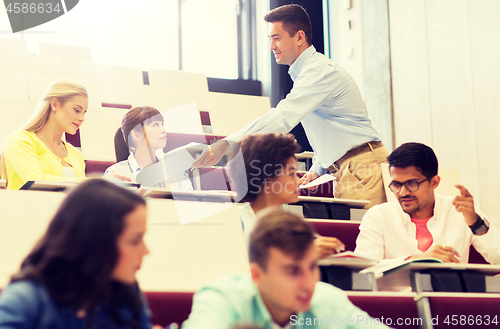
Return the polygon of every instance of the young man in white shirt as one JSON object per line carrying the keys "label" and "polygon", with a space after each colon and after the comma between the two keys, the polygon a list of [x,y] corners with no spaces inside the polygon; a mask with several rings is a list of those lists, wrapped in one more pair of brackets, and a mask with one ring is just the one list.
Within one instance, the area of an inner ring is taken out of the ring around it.
{"label": "young man in white shirt", "polygon": [[328,172],[336,175],[338,184],[334,197],[365,200],[370,200],[369,207],[386,201],[385,192],[381,176],[380,163],[385,161],[389,153],[380,140],[379,136],[367,116],[367,110],[356,82],[344,69],[322,54],[318,53],[312,44],[312,29],[310,19],[306,11],[300,5],[286,5],[272,10],[264,18],[269,24],[270,49],[274,54],[277,64],[290,66],[289,73],[295,84],[289,94],[264,116],[257,119],[242,129],[215,144],[200,156],[193,166],[208,166],[218,162],[226,153],[231,154],[230,145],[248,135],[258,133],[289,132],[300,122],[315,153],[311,170],[302,178],[301,183],[305,184]]}
{"label": "young man in white shirt", "polygon": [[438,175],[438,161],[435,154],[431,148],[421,143],[405,143],[392,152],[388,159],[391,178],[390,188],[398,200],[373,207],[367,211],[360,226],[360,233],[357,239],[355,252],[359,255],[378,260],[400,258],[400,260],[433,257],[446,262],[467,263],[471,244],[489,263],[500,264],[500,233],[496,227],[486,219],[484,214],[475,208],[473,197],[463,185],[457,185],[457,197],[437,195],[434,191],[441,181]]}

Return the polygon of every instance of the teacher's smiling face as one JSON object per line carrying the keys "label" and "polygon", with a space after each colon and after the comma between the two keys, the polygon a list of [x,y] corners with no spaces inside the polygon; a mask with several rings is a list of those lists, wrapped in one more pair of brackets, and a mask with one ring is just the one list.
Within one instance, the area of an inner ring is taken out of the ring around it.
{"label": "teacher's smiling face", "polygon": [[302,31],[298,31],[294,36],[290,36],[290,35],[283,27],[283,22],[273,22],[269,24],[270,49],[274,54],[276,63],[284,65],[292,65],[300,54],[300,49],[301,39],[303,43],[303,36],[301,36]]}

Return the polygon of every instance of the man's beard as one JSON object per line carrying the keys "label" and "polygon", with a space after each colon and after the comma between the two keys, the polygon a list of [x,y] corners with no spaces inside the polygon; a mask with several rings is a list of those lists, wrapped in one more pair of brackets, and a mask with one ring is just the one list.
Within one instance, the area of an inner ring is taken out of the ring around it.
{"label": "man's beard", "polygon": [[[421,208],[417,198],[412,196],[407,196],[405,197],[400,197],[398,200],[404,212],[410,215],[420,210]],[[407,208],[403,207],[402,202],[404,201],[406,200],[410,201],[411,200],[415,200],[417,201],[415,206],[412,208]]]}

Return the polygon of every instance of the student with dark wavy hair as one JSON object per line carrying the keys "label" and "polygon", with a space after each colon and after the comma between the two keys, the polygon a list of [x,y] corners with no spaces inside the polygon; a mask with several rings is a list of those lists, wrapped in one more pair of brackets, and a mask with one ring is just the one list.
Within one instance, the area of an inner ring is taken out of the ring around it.
{"label": "student with dark wavy hair", "polygon": [[20,271],[12,277],[11,282],[0,294],[0,328],[151,328],[148,307],[136,281],[135,275],[148,251],[143,239],[146,229],[147,214],[145,201],[138,195],[101,179],[91,179],[81,184],[68,195],[50,223],[46,232],[22,263]]}
{"label": "student with dark wavy hair", "polygon": [[[267,134],[258,134],[247,136],[239,143],[243,157],[244,167],[236,162],[230,162],[227,169],[232,188],[238,193],[246,193],[242,200],[248,202],[242,206],[240,213],[246,241],[257,219],[256,214],[267,208],[278,208],[283,204],[297,202],[300,194],[299,181],[297,174],[297,161],[294,154],[300,152],[300,147],[291,134],[271,133]],[[321,237],[316,240],[320,257],[322,258],[342,250],[344,246],[340,240],[330,237]]]}
{"label": "student with dark wavy hair", "polygon": [[[155,108],[149,106],[133,107],[123,116],[121,128],[117,132],[115,136],[115,151],[118,163],[111,166],[105,171],[105,175],[116,174],[128,177],[131,181],[136,181],[136,176],[143,168],[154,163],[158,162],[158,158],[161,158],[163,150],[167,143],[167,134],[164,124],[164,119],[161,113]],[[185,172],[177,177],[169,178],[169,182],[160,182],[157,187],[170,187],[170,189],[187,190],[193,190],[188,174]]]}

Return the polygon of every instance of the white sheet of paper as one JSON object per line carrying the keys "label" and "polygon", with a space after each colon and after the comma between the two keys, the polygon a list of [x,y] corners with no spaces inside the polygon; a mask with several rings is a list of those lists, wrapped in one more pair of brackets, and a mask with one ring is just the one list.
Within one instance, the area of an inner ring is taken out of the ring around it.
{"label": "white sheet of paper", "polygon": [[300,185],[299,188],[307,188],[320,185],[321,184],[334,180],[335,180],[335,177],[329,174],[325,174],[321,176],[305,185]]}

